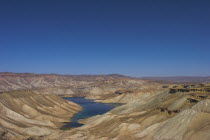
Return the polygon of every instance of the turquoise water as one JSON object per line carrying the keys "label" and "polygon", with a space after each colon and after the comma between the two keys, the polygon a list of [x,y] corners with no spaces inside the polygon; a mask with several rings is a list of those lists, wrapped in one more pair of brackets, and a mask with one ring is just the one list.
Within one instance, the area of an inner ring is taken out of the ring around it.
{"label": "turquoise water", "polygon": [[66,97],[63,99],[70,101],[71,101],[78,104],[82,106],[83,109],[72,117],[71,122],[70,122],[63,126],[64,128],[67,127],[71,127],[69,128],[75,127],[79,127],[83,125],[84,124],[78,123],[78,120],[83,119],[97,115],[99,115],[103,114],[116,107],[122,104],[105,103],[99,103],[93,102],[95,101],[90,99],[86,99],[83,97]]}

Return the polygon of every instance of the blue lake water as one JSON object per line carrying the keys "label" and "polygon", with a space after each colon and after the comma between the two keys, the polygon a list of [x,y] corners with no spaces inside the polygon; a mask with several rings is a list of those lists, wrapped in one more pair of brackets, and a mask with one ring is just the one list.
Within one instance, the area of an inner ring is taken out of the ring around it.
{"label": "blue lake water", "polygon": [[95,100],[90,99],[86,99],[83,97],[66,97],[63,99],[70,101],[71,101],[80,105],[83,109],[72,117],[71,122],[70,122],[63,126],[64,128],[68,127],[72,128],[73,127],[79,127],[83,125],[84,124],[78,123],[78,120],[83,119],[97,115],[99,115],[103,114],[116,107],[122,104],[104,103],[97,103],[93,101]]}

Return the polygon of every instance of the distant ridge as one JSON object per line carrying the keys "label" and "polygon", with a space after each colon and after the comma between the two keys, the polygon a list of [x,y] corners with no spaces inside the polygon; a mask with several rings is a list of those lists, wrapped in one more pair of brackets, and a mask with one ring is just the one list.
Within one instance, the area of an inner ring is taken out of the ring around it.
{"label": "distant ridge", "polygon": [[162,81],[176,83],[183,83],[187,82],[194,83],[210,83],[210,76],[170,76],[168,77],[143,77],[140,79],[149,80]]}
{"label": "distant ridge", "polygon": [[71,87],[82,86],[91,84],[95,83],[99,84],[105,82],[103,81],[107,81],[108,84],[110,81],[115,82],[123,81],[136,80],[141,82],[145,82],[139,78],[135,78],[127,76],[117,74],[101,75],[71,75],[51,74],[46,74],[26,73],[18,73],[4,72],[0,72],[0,91],[5,91],[21,89],[30,89],[39,88],[58,87]]}
{"label": "distant ridge", "polygon": [[66,76],[104,76],[119,77],[130,77],[132,76],[128,76],[119,74],[65,74],[51,73],[31,73],[25,72],[21,73],[11,72],[0,72],[0,76],[3,75],[8,75],[6,76],[13,75],[51,75]]}

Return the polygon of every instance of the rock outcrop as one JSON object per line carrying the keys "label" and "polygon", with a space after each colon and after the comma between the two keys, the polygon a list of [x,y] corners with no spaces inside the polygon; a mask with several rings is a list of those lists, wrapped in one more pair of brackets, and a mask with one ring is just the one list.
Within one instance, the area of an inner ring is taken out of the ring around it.
{"label": "rock outcrop", "polygon": [[15,139],[32,136],[42,136],[49,135],[61,126],[63,122],[70,121],[70,117],[81,109],[81,107],[74,103],[66,101],[59,97],[55,95],[40,95],[28,90],[18,91],[5,92],[0,95],[0,133],[2,137],[11,139]]}

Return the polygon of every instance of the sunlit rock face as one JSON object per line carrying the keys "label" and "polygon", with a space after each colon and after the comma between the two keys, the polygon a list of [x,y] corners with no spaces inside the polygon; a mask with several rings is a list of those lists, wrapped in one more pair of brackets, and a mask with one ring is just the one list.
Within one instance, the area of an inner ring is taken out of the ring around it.
{"label": "sunlit rock face", "polygon": [[188,99],[195,98],[194,94],[189,93],[170,94],[167,91],[157,92],[157,95],[150,94],[143,98],[139,98],[139,99],[116,108],[105,114],[96,116],[80,121],[80,122],[86,124],[81,127],[71,130],[63,132],[57,132],[44,138],[47,139],[55,138],[59,139],[65,135],[64,139],[68,139],[72,140],[75,139],[108,140],[139,140],[190,140],[206,140],[210,139],[210,134],[209,136],[210,129],[209,125],[210,121],[210,116],[209,112],[210,104],[210,99],[209,101],[210,94],[206,93],[207,98],[201,98],[197,99],[197,102],[192,102]]}
{"label": "sunlit rock face", "polygon": [[81,107],[74,103],[65,101],[61,98],[54,95],[39,95],[31,91],[23,90],[25,91],[17,91],[5,92],[0,95],[0,132],[3,137],[11,139],[13,138],[15,139],[23,137],[32,136],[41,136],[48,135],[54,132],[58,128],[62,125],[62,122],[68,122],[70,117],[81,109]]}

